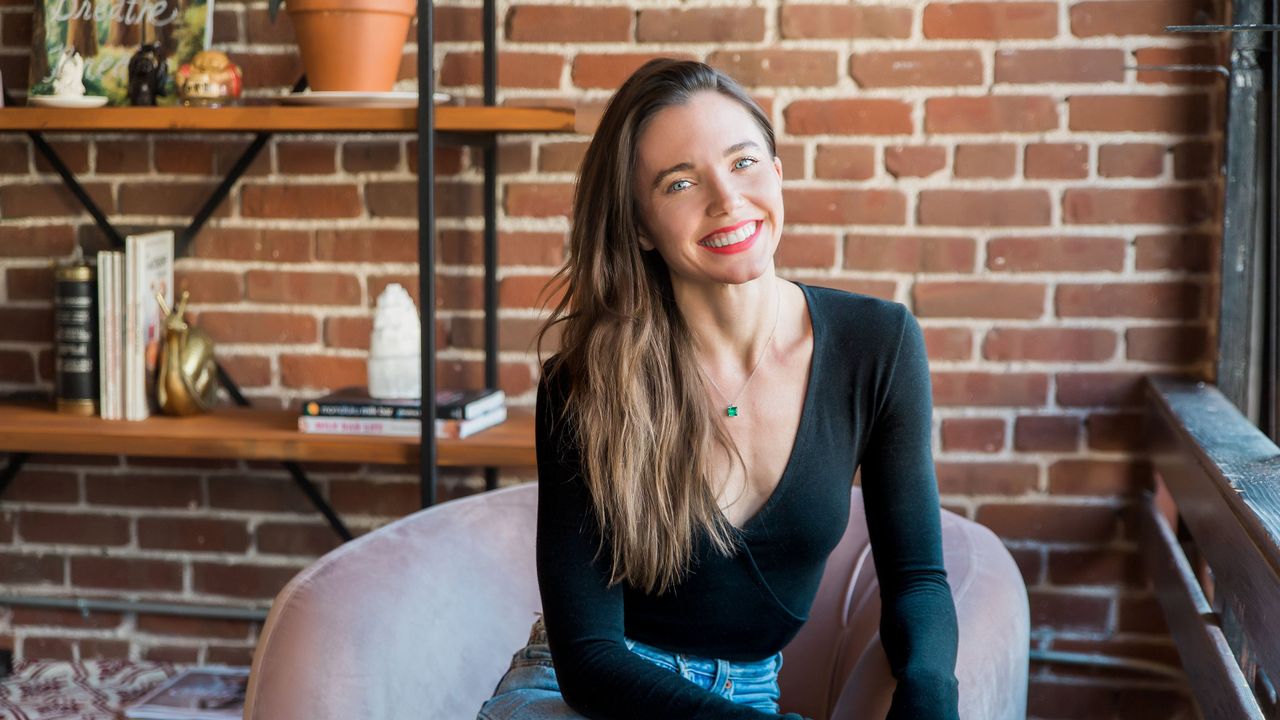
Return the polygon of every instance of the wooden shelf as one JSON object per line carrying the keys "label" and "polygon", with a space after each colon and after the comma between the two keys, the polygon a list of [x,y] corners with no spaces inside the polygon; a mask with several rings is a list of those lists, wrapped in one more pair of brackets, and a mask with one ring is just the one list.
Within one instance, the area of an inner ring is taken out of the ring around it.
{"label": "wooden shelf", "polygon": [[[66,455],[113,455],[396,464],[416,464],[419,459],[419,439],[340,435],[309,434],[298,431],[296,412],[227,407],[205,415],[180,418],[157,416],[141,422],[113,421],[57,413],[46,403],[7,403],[0,405],[0,452],[44,453]],[[439,466],[535,466],[533,415],[528,410],[512,409],[507,422],[463,440],[441,439],[437,440]]]}
{"label": "wooden shelf", "polygon": [[[219,108],[155,107],[125,107],[84,110],[21,107],[0,109],[0,131],[162,131],[233,132],[417,132],[417,108],[307,107],[264,105]],[[435,119],[437,132],[574,132],[575,112],[569,109],[537,108],[437,106]]]}

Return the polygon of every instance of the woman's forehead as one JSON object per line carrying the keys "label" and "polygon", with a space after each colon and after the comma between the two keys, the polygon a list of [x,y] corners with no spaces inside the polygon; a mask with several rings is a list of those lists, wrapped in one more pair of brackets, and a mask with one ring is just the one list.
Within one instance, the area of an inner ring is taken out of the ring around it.
{"label": "woman's forehead", "polygon": [[639,137],[637,148],[640,164],[646,166],[678,163],[693,160],[692,153],[718,157],[724,149],[748,139],[764,149],[765,140],[759,126],[750,113],[735,100],[709,90],[695,94],[687,103],[664,108],[655,115]]}

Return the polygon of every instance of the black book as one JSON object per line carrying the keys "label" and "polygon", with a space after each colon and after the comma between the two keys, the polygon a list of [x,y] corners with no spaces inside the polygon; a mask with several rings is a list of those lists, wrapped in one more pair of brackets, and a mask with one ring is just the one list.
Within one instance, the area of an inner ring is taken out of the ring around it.
{"label": "black book", "polygon": [[[421,402],[416,399],[384,399],[374,398],[369,395],[366,387],[349,387],[303,404],[302,413],[303,417],[323,417],[401,419],[421,419]],[[480,389],[476,390],[439,390],[436,394],[436,418],[463,420],[473,419],[505,404],[505,392],[497,389]]]}

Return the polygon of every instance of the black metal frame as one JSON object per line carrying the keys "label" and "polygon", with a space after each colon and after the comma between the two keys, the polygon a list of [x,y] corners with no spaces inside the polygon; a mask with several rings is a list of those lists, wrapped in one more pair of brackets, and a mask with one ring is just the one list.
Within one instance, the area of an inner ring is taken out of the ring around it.
{"label": "black metal frame", "polygon": [[[421,318],[421,356],[423,419],[435,418],[435,251],[434,158],[436,141],[434,103],[433,30],[433,0],[418,0],[417,57],[420,102],[417,117],[418,155],[419,291]],[[498,141],[493,133],[447,135],[447,140],[481,149],[484,154],[484,293],[485,383],[489,388],[498,386],[497,251],[496,210]],[[180,257],[274,134],[270,132],[258,133],[189,223],[178,235],[174,253]],[[47,160],[113,246],[123,246],[125,237],[117,230],[38,130],[27,133],[39,153]],[[437,500],[438,472],[434,422],[427,420],[422,423],[420,462],[420,496],[422,508],[434,505]],[[495,106],[497,73],[495,0],[484,0],[483,14],[484,106]],[[344,542],[354,536],[297,463],[282,462],[291,477]],[[27,453],[12,454],[0,477],[0,495],[29,457]],[[237,405],[250,405],[227,372],[218,365],[219,380]],[[485,467],[486,491],[497,487],[497,468]],[[305,75],[293,87],[294,92],[306,88]]]}

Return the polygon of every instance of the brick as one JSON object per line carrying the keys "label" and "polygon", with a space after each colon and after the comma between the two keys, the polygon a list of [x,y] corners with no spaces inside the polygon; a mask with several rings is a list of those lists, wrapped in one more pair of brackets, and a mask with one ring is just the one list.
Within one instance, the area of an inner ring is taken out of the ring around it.
{"label": "brick", "polygon": [[[73,173],[80,174],[85,174],[89,172],[89,143],[84,141],[51,140],[48,145],[54,152]],[[54,173],[55,171],[52,165],[47,161],[42,153],[34,152],[33,155],[36,171],[40,173]]]}
{"label": "brick", "polygon": [[1144,375],[1140,373],[1110,372],[1112,373],[1060,373],[1056,376],[1057,388],[1056,399],[1059,404],[1065,407],[1139,407],[1143,401],[1142,382]]}
{"label": "brick", "polygon": [[874,225],[900,225],[906,221],[906,202],[903,194],[895,190],[805,189],[784,189],[784,199],[789,222],[803,224],[847,225],[851,224]]}
{"label": "brick", "polygon": [[573,186],[565,183],[531,183],[513,182],[507,184],[503,205],[505,213],[510,216],[533,217],[571,217],[572,211]]}
{"label": "brick", "polygon": [[53,316],[51,307],[35,309],[6,307],[0,306],[0,341],[31,342],[49,345],[53,342],[52,332]]}
{"label": "brick", "polygon": [[0,226],[0,258],[21,257],[44,258],[69,255],[76,244],[75,229],[68,225],[43,225],[34,227],[16,227]]}
{"label": "brick", "polygon": [[18,513],[18,528],[22,538],[25,542],[101,546],[105,547],[127,545],[131,541],[130,522],[126,517],[84,513],[60,513],[27,511]]}
{"label": "brick", "polygon": [[976,521],[986,526],[1002,538],[1008,540],[1033,540],[1045,542],[1082,542],[1105,543],[1116,537],[1120,520],[1119,512],[1114,508],[1096,505],[1078,505],[1047,503],[1031,504],[984,504],[977,509]]}
{"label": "brick", "polygon": [[250,666],[253,659],[253,648],[249,646],[241,647],[230,647],[210,645],[206,652],[205,661],[212,664],[218,664],[238,666]]}
{"label": "brick", "polygon": [[911,8],[873,5],[808,5],[787,3],[782,5],[779,28],[782,37],[788,39],[803,39],[906,38],[910,36],[912,21]]}
{"label": "brick", "polygon": [[1216,238],[1208,235],[1198,234],[1173,234],[1171,235],[1141,235],[1135,238],[1135,266],[1137,270],[1173,270],[1193,272],[1208,272],[1213,265],[1216,249]]}
{"label": "brick", "polygon": [[1057,129],[1059,125],[1057,105],[1053,98],[1042,96],[984,96],[980,97],[953,97],[928,99],[925,103],[925,130],[931,133],[1017,133],[1040,132]]}
{"label": "brick", "polygon": [[811,135],[822,134],[845,135],[882,135],[909,134],[913,131],[912,110],[910,103],[891,99],[839,99],[835,100],[797,100],[789,103],[783,112],[785,131],[793,135]]}
{"label": "brick", "polygon": [[1041,373],[1005,372],[998,373],[976,372],[937,372],[933,374],[932,390],[935,404],[941,406],[1022,407],[1032,407],[1044,405],[1048,397],[1048,377]]}
{"label": "brick", "polygon": [[1081,236],[1012,236],[993,238],[987,244],[987,268],[993,271],[1018,272],[1091,272],[1106,271],[1119,272],[1123,270],[1126,244],[1124,238]]}
{"label": "brick", "polygon": [[972,238],[937,236],[876,236],[860,235],[846,235],[844,246],[844,265],[846,269],[878,271],[909,272],[972,272],[975,264],[976,247]]}
{"label": "brick", "polygon": [[0,174],[27,175],[30,171],[30,156],[29,143],[25,141],[10,141],[0,140]]}
{"label": "brick", "polygon": [[866,145],[852,145],[822,144],[817,147],[815,154],[815,176],[824,179],[847,180],[863,180],[871,178],[875,174],[876,162],[875,147]]}
{"label": "brick", "polygon": [[[141,650],[141,659],[152,662],[167,662],[177,664],[188,664],[193,665],[198,664],[199,648],[193,647],[181,647],[161,645],[144,645]],[[136,642],[135,644],[142,645]]]}
{"label": "brick", "polygon": [[309,355],[281,355],[278,360],[280,369],[280,384],[285,387],[304,389],[329,389],[353,385],[365,385],[367,381],[366,369],[367,363],[366,358],[340,357]]}
{"label": "brick", "polygon": [[341,513],[377,516],[382,517],[398,517],[410,514],[420,509],[420,497],[418,483],[350,481],[335,481],[331,487],[331,501],[335,509]]}
{"label": "brick", "polygon": [[227,10],[214,9],[212,43],[216,45],[235,44],[243,42],[244,38],[240,25],[239,13]]}
{"label": "brick", "polygon": [[[36,378],[34,361],[31,353],[27,351],[0,351],[0,377],[9,382],[24,383],[34,383]],[[10,497],[7,492],[6,499]]]}
{"label": "brick", "polygon": [[945,87],[971,85],[981,85],[985,79],[981,54],[973,50],[955,50],[951,51],[901,51],[854,53],[849,61],[849,73],[859,86],[867,88],[892,87]]}
{"label": "brick", "polygon": [[705,42],[759,42],[764,39],[765,23],[765,12],[763,7],[743,7],[722,6],[682,9],[639,9],[636,30],[636,41],[641,42],[678,43]]}
{"label": "brick", "polygon": [[[521,265],[548,266],[558,267],[563,263],[566,240],[564,234],[559,232],[499,232],[498,237],[498,257],[504,266]],[[478,232],[457,230],[443,230],[438,233],[438,262],[443,264],[478,265],[483,262],[483,249],[482,234]],[[416,263],[416,246],[413,259]]]}
{"label": "brick", "polygon": [[344,144],[342,150],[342,168],[348,172],[386,172],[398,170],[403,167],[403,149],[399,141],[379,141],[359,142],[351,141]]}
{"label": "brick", "polygon": [[1049,468],[1049,493],[1056,495],[1124,496],[1136,495],[1140,491],[1150,485],[1151,469],[1145,462],[1112,461],[1080,459],[1065,459],[1054,462]]}
{"label": "brick", "polygon": [[1198,284],[1186,282],[1153,282],[1140,283],[1060,284],[1056,290],[1055,306],[1058,317],[1136,317],[1174,319],[1195,318],[1199,316],[1201,305],[1201,289]]}
{"label": "brick", "polygon": [[337,143],[329,141],[277,141],[275,150],[277,166],[280,173],[294,175],[333,174],[337,169]]}
{"label": "brick", "polygon": [[244,294],[242,278],[237,272],[177,270],[175,274],[175,292],[178,297],[184,291],[189,292],[192,300],[196,303],[232,302],[240,300]]}
{"label": "brick", "polygon": [[1213,211],[1212,201],[1204,187],[1164,187],[1160,188],[1113,188],[1099,189],[1071,188],[1063,194],[1064,221],[1074,224],[1123,224],[1127,223],[1193,225],[1210,218]]}
{"label": "brick", "polygon": [[1045,286],[1037,283],[1001,283],[981,281],[918,281],[913,287],[912,292],[914,312],[921,317],[1002,318],[1034,319],[1042,317],[1044,311]]}
{"label": "brick", "polygon": [[956,178],[1009,178],[1016,174],[1016,146],[1011,144],[961,144],[956,147],[953,173]]}
{"label": "brick", "polygon": [[797,233],[786,231],[775,253],[775,261],[780,268],[829,268],[836,262],[836,235],[828,233]]}
{"label": "brick", "polygon": [[[200,210],[212,195],[216,187],[217,182],[129,182],[121,185],[119,192],[119,202],[120,212],[132,215],[158,215],[188,218]],[[214,212],[214,217],[226,217],[230,215],[230,205],[223,201]]]}
{"label": "brick", "polygon": [[1004,361],[1020,360],[1048,362],[1098,362],[1110,359],[1115,355],[1117,340],[1115,333],[1109,330],[1070,328],[995,328],[988,332],[983,343],[983,357],[989,360]]}
{"label": "brick", "polygon": [[318,339],[317,323],[313,316],[300,314],[253,312],[231,312],[214,311],[200,313],[198,323],[216,342],[235,343],[286,344],[313,343]]}
{"label": "brick", "polygon": [[1089,415],[1085,423],[1087,441],[1087,445],[1091,450],[1137,452],[1144,450],[1146,445],[1144,416],[1138,413],[1095,413]]}
{"label": "brick", "polygon": [[[36,470],[24,467],[22,471],[14,476],[4,493],[5,502],[20,503],[26,502],[47,503],[74,504],[79,502],[79,485],[77,475],[73,473]],[[9,375],[0,373],[0,376],[9,377]]]}
{"label": "brick", "polygon": [[886,146],[884,160],[886,170],[895,177],[927,177],[943,169],[946,164],[947,155],[946,148],[938,146],[899,146]]}
{"label": "brick", "polygon": [[962,360],[969,359],[972,353],[972,334],[969,330],[962,328],[947,328],[930,327],[922,329],[928,354],[930,360]]}
{"label": "brick", "polygon": [[228,52],[229,58],[240,67],[243,73],[245,90],[288,87],[293,85],[304,72],[300,55],[294,48],[270,48],[265,45],[263,49],[280,50],[290,50],[286,52]]}
{"label": "brick", "polygon": [[1099,83],[1124,81],[1125,52],[1117,48],[1073,48],[1069,49],[1008,49],[995,51],[995,83],[1026,84],[1051,83]]}
{"label": "brick", "polygon": [[538,151],[538,171],[543,172],[549,172],[576,173],[579,169],[586,150],[588,146],[588,142],[578,141],[566,141],[564,142],[549,142],[540,145]]}
{"label": "brick", "polygon": [[[536,350],[536,333],[542,325],[542,320],[531,318],[503,318],[499,324],[499,351],[532,352]],[[456,318],[451,324],[451,342],[454,347],[470,349],[483,349],[483,323],[477,318]],[[553,328],[548,331],[543,343],[544,356],[548,356],[559,348],[559,328]]]}
{"label": "brick", "polygon": [[353,275],[328,272],[282,272],[262,270],[249,270],[246,276],[247,300],[282,304],[357,305],[361,303],[360,283]]}
{"label": "brick", "polygon": [[215,618],[204,618],[139,614],[136,623],[137,631],[142,634],[153,635],[182,636],[205,639],[211,638],[234,639],[243,639],[249,637],[253,624],[245,621]]}
{"label": "brick", "polygon": [[1070,130],[1098,132],[1141,132],[1202,133],[1209,129],[1211,103],[1202,95],[1097,95],[1068,97],[1068,126]]}
{"label": "brick", "polygon": [[1088,175],[1089,161],[1089,147],[1080,143],[1039,143],[1027,145],[1024,158],[1024,174],[1029,179],[1074,179],[1083,178]]}
{"label": "brick", "polygon": [[[998,418],[947,418],[942,421],[941,426],[942,447],[946,451],[991,453],[1000,451],[1003,447],[1005,434],[1005,421]],[[1032,473],[1032,484],[1034,484],[1034,473]]]}
{"label": "brick", "polygon": [[200,552],[219,552],[242,553],[249,548],[249,534],[244,521],[226,520],[209,518],[153,517],[143,517],[138,520],[138,546],[145,549],[181,550]]}
{"label": "brick", "polygon": [[248,261],[285,262],[308,262],[313,260],[311,231],[275,229],[205,227],[190,246],[190,254],[194,256],[215,259]]}
{"label": "brick", "polygon": [[245,563],[230,564],[195,562],[192,566],[192,585],[195,592],[203,594],[267,600],[273,598],[301,568],[290,566],[260,565]]}
{"label": "brick", "polygon": [[498,304],[504,308],[536,308],[545,307],[549,309],[555,307],[563,297],[563,290],[555,289],[548,286],[551,278],[546,276],[535,276],[520,275],[509,276],[499,281],[498,294]]}
{"label": "brick", "polygon": [[1040,226],[1049,224],[1051,217],[1050,198],[1047,191],[1036,189],[1017,190],[923,190],[919,193],[918,222],[922,225],[977,227],[1008,226]]}
{"label": "brick", "polygon": [[505,25],[506,39],[515,42],[560,42],[579,43],[624,42],[631,40],[633,10],[628,6],[582,6],[578,7],[537,5],[519,5],[509,8]]}
{"label": "brick", "polygon": [[74,661],[74,642],[66,638],[28,636],[23,639],[23,652],[25,657],[35,659]]}
{"label": "brick", "polygon": [[244,15],[247,41],[254,45],[296,45],[297,41],[291,17],[287,12],[279,14],[275,20],[271,20],[265,8],[246,8]]}
{"label": "brick", "polygon": [[932,2],[923,9],[923,35],[930,39],[1038,39],[1055,37],[1058,32],[1057,4],[1052,2],[980,2],[946,3]]}
{"label": "brick", "polygon": [[323,338],[326,345],[330,347],[339,347],[368,350],[372,331],[372,317],[333,317],[325,319]]}
{"label": "brick", "polygon": [[178,591],[182,589],[183,568],[181,563],[168,561],[131,558],[83,556],[70,558],[70,581],[75,588],[94,588],[126,590]]}
{"label": "brick", "polygon": [[[44,218],[53,217],[88,217],[87,212],[75,197],[60,182],[17,185],[13,184],[0,185],[0,216],[9,219],[32,217]],[[80,183],[91,199],[108,215],[115,213],[116,209],[110,186],[106,183],[89,181]]]}
{"label": "brick", "polygon": [[[498,54],[498,65],[497,82],[500,87],[510,88],[558,89],[565,62],[564,56],[559,54],[524,52],[504,52]],[[478,52],[450,52],[445,55],[440,74],[440,86],[477,86],[483,84],[483,55]]]}
{"label": "brick", "polygon": [[1197,362],[1205,359],[1211,354],[1207,328],[1195,326],[1157,326],[1153,327],[1131,327],[1125,331],[1126,357],[1130,360],[1178,364],[1184,364]]}
{"label": "brick", "polygon": [[726,73],[746,87],[784,86],[788,87],[805,86],[811,87],[836,85],[837,79],[837,54],[829,51],[777,50],[729,50],[713,52],[707,59],[707,63]]}
{"label": "brick", "polygon": [[1169,25],[1186,24],[1206,24],[1221,20],[1211,0],[1133,0],[1115,1],[1109,0],[1077,3],[1070,8],[1070,25],[1072,34],[1078,37],[1092,37],[1108,35],[1143,35],[1166,36],[1165,26]]}
{"label": "brick", "polygon": [[317,523],[302,524],[292,523],[264,522],[258,525],[255,531],[255,544],[259,553],[318,557],[339,546],[341,541],[329,526]]}
{"label": "brick", "polygon": [[47,267],[33,268],[13,267],[6,270],[5,275],[8,300],[24,300],[42,302],[47,302],[53,295],[55,284],[52,270]]}
{"label": "brick", "polygon": [[316,234],[316,258],[323,261],[347,263],[416,263],[418,259],[418,232],[414,230],[360,228],[344,228],[336,230],[319,230]]}
{"label": "brick", "polygon": [[244,355],[233,355],[220,352],[219,361],[225,371],[241,388],[254,387],[266,387],[272,384],[272,377],[270,360],[264,357]]}
{"label": "brick", "polygon": [[28,11],[24,12],[11,12],[4,15],[0,20],[0,42],[11,47],[16,47],[31,43],[33,28],[33,12]]}
{"label": "brick", "polygon": [[119,627],[124,619],[122,614],[113,612],[92,611],[83,613],[77,610],[42,608],[12,607],[11,623],[15,626],[69,628],[93,630],[115,629]]}
{"label": "brick", "polygon": [[1152,596],[1136,597],[1118,597],[1117,628],[1119,632],[1152,634],[1163,636],[1169,634],[1163,610],[1157,600]]}
{"label": "brick", "polygon": [[1173,149],[1174,177],[1179,180],[1208,178],[1219,174],[1219,161],[1214,143],[1207,141],[1190,141],[1175,145]]}
{"label": "brick", "polygon": [[95,171],[100,174],[133,174],[146,173],[150,166],[150,144],[143,140],[123,141],[112,141],[100,140],[95,142]]}
{"label": "brick", "polygon": [[[30,69],[29,53],[24,55],[12,55],[0,56],[0,75],[11,79],[6,81],[6,89],[12,92],[27,89]],[[4,2],[13,2],[13,0],[4,0]]]}
{"label": "brick", "polygon": [[[155,170],[160,174],[195,174],[206,175],[214,172],[215,164],[215,149],[213,143],[198,141],[184,141],[157,139],[152,141],[153,146]],[[270,152],[263,152],[255,162],[261,163],[270,157]]]}
{"label": "brick", "polygon": [[85,477],[86,501],[92,505],[128,507],[196,509],[201,506],[200,478],[193,475],[161,475],[134,473],[127,475],[112,475],[92,473]]}
{"label": "brick", "polygon": [[1033,589],[1028,592],[1032,630],[1044,629],[1059,632],[1105,632],[1108,628],[1112,599],[1108,596],[1085,595]]}
{"label": "brick", "polygon": [[351,184],[291,184],[277,185],[245,184],[241,190],[241,213],[247,217],[268,218],[309,219],[345,218],[359,217],[363,211],[358,188]]}
{"label": "brick", "polygon": [[[314,514],[315,509],[299,488],[287,477],[260,477],[238,475],[234,477],[215,476],[208,478],[210,507],[215,508],[260,512]],[[325,483],[321,482],[320,488],[323,494]]]}
{"label": "brick", "polygon": [[1075,452],[1078,448],[1081,422],[1079,418],[1072,416],[1021,416],[1015,419],[1014,430],[1014,450],[1021,452]]}
{"label": "brick", "polygon": [[[1213,46],[1190,46],[1173,48],[1164,47],[1142,48],[1135,51],[1134,56],[1135,64],[1139,66],[1186,65],[1214,66],[1224,64]],[[1139,70],[1136,79],[1141,83],[1180,85],[1207,85],[1215,83],[1219,76],[1213,71],[1190,72]]]}
{"label": "brick", "polygon": [[64,569],[64,558],[43,554],[27,554],[0,552],[0,577],[6,578],[6,584],[24,585],[45,584],[56,584],[61,585],[65,582]]}
{"label": "brick", "polygon": [[1157,177],[1163,173],[1165,156],[1169,150],[1163,144],[1151,143],[1134,143],[1130,144],[1108,144],[1099,146],[1098,163],[1098,172],[1103,177],[1142,177],[1146,178]]}

